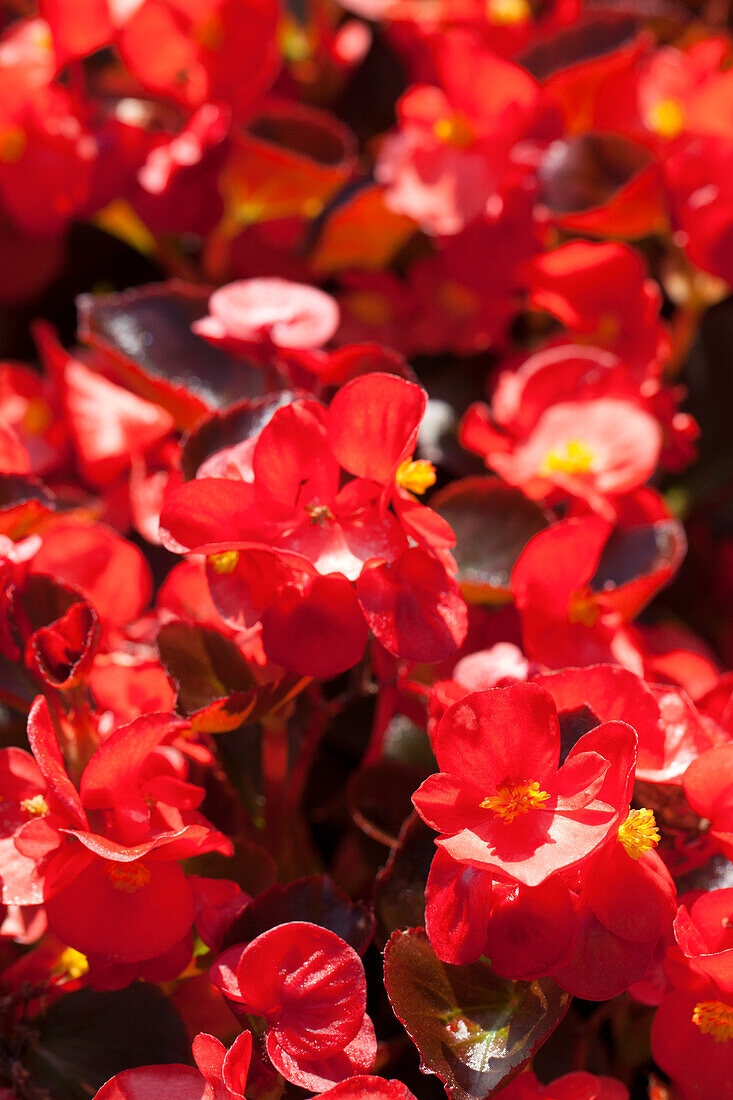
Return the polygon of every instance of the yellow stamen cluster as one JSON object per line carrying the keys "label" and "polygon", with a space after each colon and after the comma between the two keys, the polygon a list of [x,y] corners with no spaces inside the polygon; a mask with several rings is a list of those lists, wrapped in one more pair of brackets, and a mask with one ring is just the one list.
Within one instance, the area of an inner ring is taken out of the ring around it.
{"label": "yellow stamen cluster", "polygon": [[453,280],[445,280],[439,288],[438,295],[441,306],[451,315],[457,317],[468,317],[474,315],[482,305],[482,299],[478,294],[469,288]]}
{"label": "yellow stamen cluster", "polygon": [[394,312],[392,304],[386,295],[373,291],[356,291],[346,296],[345,299],[349,313],[356,317],[360,321],[371,326],[383,326],[389,324],[394,318]]}
{"label": "yellow stamen cluster", "polygon": [[0,132],[0,161],[6,164],[15,164],[24,156],[28,141],[26,132],[19,126],[10,126]]}
{"label": "yellow stamen cluster", "polygon": [[114,888],[129,893],[134,893],[149,884],[151,877],[149,869],[143,863],[110,863],[106,870]]}
{"label": "yellow stamen cluster", "polygon": [[487,20],[491,23],[498,26],[509,26],[524,23],[530,19],[532,10],[528,0],[487,0],[486,9]]}
{"label": "yellow stamen cluster", "polygon": [[570,597],[568,608],[568,621],[574,625],[582,625],[588,627],[593,627],[600,617],[602,610],[594,593],[587,587],[577,590]]}
{"label": "yellow stamen cluster", "polygon": [[395,477],[397,484],[402,488],[419,496],[436,482],[436,471],[432,463],[424,460],[406,460],[398,467]]}
{"label": "yellow stamen cluster", "polygon": [[540,790],[538,782],[530,783],[524,780],[512,780],[506,779],[497,788],[495,794],[484,799],[480,804],[481,808],[489,809],[507,823],[511,823],[516,817],[526,813],[531,809],[541,807],[550,799],[550,793]]}
{"label": "yellow stamen cluster", "polygon": [[208,563],[216,574],[220,575],[232,573],[238,564],[239,559],[239,555],[238,551],[232,550],[210,555],[208,558]]}
{"label": "yellow stamen cluster", "polygon": [[704,1034],[711,1034],[716,1042],[726,1042],[733,1037],[733,1007],[720,1001],[709,1001],[696,1004],[693,1012],[692,1021]]}
{"label": "yellow stamen cluster", "polygon": [[43,795],[39,794],[21,801],[21,807],[34,816],[45,816],[50,813],[50,809]]}
{"label": "yellow stamen cluster", "polygon": [[661,839],[654,814],[652,810],[645,808],[631,810],[627,818],[618,830],[618,838],[627,853],[632,859],[637,860],[646,852],[657,845]]}
{"label": "yellow stamen cluster", "polygon": [[451,115],[440,118],[433,124],[433,131],[437,139],[441,142],[461,148],[466,148],[474,143],[476,136],[470,121],[462,114],[457,112]]}
{"label": "yellow stamen cluster", "polygon": [[660,137],[671,140],[678,136],[684,128],[684,112],[682,104],[678,100],[667,98],[656,102],[647,113],[646,120],[648,127]]}
{"label": "yellow stamen cluster", "polygon": [[313,502],[305,506],[305,510],[309,517],[311,525],[323,526],[325,522],[334,519],[331,509],[326,505]]}
{"label": "yellow stamen cluster", "polygon": [[57,974],[63,974],[74,980],[81,978],[88,972],[89,968],[87,957],[83,954],[75,949],[69,947],[64,950],[60,956],[54,969]]}
{"label": "yellow stamen cluster", "polygon": [[590,470],[595,457],[594,453],[582,440],[570,439],[562,446],[551,450],[545,457],[540,468],[540,473],[546,474],[556,472],[571,474],[585,473]]}

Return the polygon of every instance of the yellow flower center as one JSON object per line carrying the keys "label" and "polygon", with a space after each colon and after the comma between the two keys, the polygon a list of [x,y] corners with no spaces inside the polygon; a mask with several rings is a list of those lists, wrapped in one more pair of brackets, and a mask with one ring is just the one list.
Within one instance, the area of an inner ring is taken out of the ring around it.
{"label": "yellow flower center", "polygon": [[208,558],[208,563],[216,574],[220,575],[232,573],[238,564],[239,558],[239,552],[235,550],[210,555]]}
{"label": "yellow flower center", "polygon": [[572,475],[589,472],[595,457],[594,453],[582,440],[570,439],[560,446],[548,452],[541,465],[539,473],[544,474],[559,472]]}
{"label": "yellow flower center", "polygon": [[425,460],[414,460],[410,459],[401,463],[397,470],[395,478],[398,485],[409,492],[421,495],[436,482],[436,472],[433,464]]}
{"label": "yellow flower center", "polygon": [[727,1042],[733,1035],[733,1007],[720,1001],[709,1001],[696,1004],[693,1012],[692,1021],[705,1034],[711,1034],[716,1042]]}
{"label": "yellow flower center", "polygon": [[489,22],[495,25],[508,26],[519,24],[528,21],[533,13],[528,0],[487,0],[486,9],[486,15]]}
{"label": "yellow flower center", "polygon": [[28,141],[26,132],[19,126],[14,125],[8,127],[0,133],[0,161],[7,164],[13,164],[18,162],[22,157],[26,149]]}
{"label": "yellow flower center", "polygon": [[461,148],[467,147],[473,144],[475,140],[475,133],[469,120],[462,113],[456,113],[440,118],[433,124],[433,133],[439,141]]}
{"label": "yellow flower center", "polygon": [[627,853],[632,859],[637,860],[645,853],[657,845],[660,840],[660,836],[654,814],[652,810],[645,808],[631,810],[625,822],[619,827],[618,838]]}
{"label": "yellow flower center", "polygon": [[29,401],[23,421],[23,428],[32,435],[40,436],[44,433],[51,423],[52,417],[50,408],[46,402],[41,399],[34,399]]}
{"label": "yellow flower center", "polygon": [[481,305],[481,297],[472,290],[452,280],[447,280],[440,285],[438,292],[439,302],[446,312],[452,315],[460,317],[470,316],[476,313]]}
{"label": "yellow flower center", "polygon": [[129,893],[134,893],[150,883],[151,875],[149,869],[143,864],[138,862],[126,864],[122,863],[110,863],[106,870],[114,888]]}
{"label": "yellow flower center", "polygon": [[301,62],[311,57],[314,51],[314,44],[306,30],[295,20],[289,18],[282,21],[279,32],[279,39],[280,49],[287,61],[292,62]]}
{"label": "yellow flower center", "polygon": [[43,795],[39,794],[30,798],[24,799],[21,803],[22,808],[34,816],[45,816],[50,813],[50,809]]}
{"label": "yellow flower center", "polygon": [[386,295],[377,291],[354,291],[346,297],[348,311],[359,321],[369,326],[376,327],[382,327],[390,323],[394,317],[394,312],[392,304]]}
{"label": "yellow flower center", "polygon": [[64,974],[73,980],[79,979],[87,973],[89,969],[88,959],[85,955],[73,948],[68,947],[64,950],[60,956],[54,969],[57,974]]}
{"label": "yellow flower center", "polygon": [[657,101],[647,113],[646,120],[647,126],[660,137],[670,140],[678,136],[684,127],[684,110],[682,104],[677,100],[669,98]]}
{"label": "yellow flower center", "polygon": [[550,799],[550,793],[540,790],[538,782],[529,783],[525,780],[514,780],[506,779],[498,786],[495,794],[484,799],[480,804],[481,808],[489,809],[507,823],[511,823],[516,817],[526,813],[531,809],[540,807]]}
{"label": "yellow flower center", "polygon": [[568,608],[568,621],[574,625],[582,625],[590,628],[594,626],[601,614],[601,609],[594,594],[586,587],[576,591],[571,595]]}
{"label": "yellow flower center", "polygon": [[335,519],[332,512],[328,505],[312,502],[305,506],[305,510],[309,517],[312,526],[316,525],[322,527],[326,521]]}

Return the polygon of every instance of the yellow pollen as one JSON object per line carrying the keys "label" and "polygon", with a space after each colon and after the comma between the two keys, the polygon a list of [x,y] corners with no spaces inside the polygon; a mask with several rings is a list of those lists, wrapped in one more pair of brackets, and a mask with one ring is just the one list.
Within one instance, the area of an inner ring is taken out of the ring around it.
{"label": "yellow pollen", "polygon": [[682,104],[677,100],[669,98],[661,100],[654,104],[648,112],[646,118],[647,126],[660,137],[670,140],[678,136],[684,128],[684,112]]}
{"label": "yellow pollen", "polygon": [[433,126],[433,133],[439,141],[461,148],[467,147],[473,144],[475,140],[475,133],[468,119],[461,113],[454,114],[437,119]]}
{"label": "yellow pollen", "polygon": [[484,799],[480,804],[481,808],[489,809],[506,822],[510,823],[517,817],[527,812],[531,809],[540,807],[550,799],[550,793],[540,790],[538,782],[530,783],[524,780],[512,780],[506,779],[498,786],[495,794]]}
{"label": "yellow pollen", "polygon": [[508,26],[526,22],[531,18],[532,10],[528,0],[487,0],[486,9],[486,15],[489,22],[495,25]]}
{"label": "yellow pollen", "polygon": [[654,814],[652,810],[645,808],[631,810],[625,822],[619,827],[618,838],[627,853],[632,859],[637,860],[645,853],[656,846],[660,840],[660,836]]}
{"label": "yellow pollen", "polygon": [[541,465],[539,473],[544,474],[559,472],[572,475],[589,472],[595,456],[593,451],[582,441],[577,439],[572,439],[565,442],[565,444],[550,451],[545,457]]}
{"label": "yellow pollen", "polygon": [[460,317],[470,316],[476,313],[481,305],[481,298],[477,293],[455,281],[447,280],[439,287],[438,296],[440,304],[449,314]]}
{"label": "yellow pollen", "polygon": [[34,399],[29,401],[23,421],[23,428],[32,435],[39,436],[43,434],[51,423],[52,417],[50,408],[46,402],[41,399]]}
{"label": "yellow pollen", "polygon": [[394,317],[394,312],[392,304],[387,296],[374,291],[356,291],[346,296],[345,300],[349,312],[359,321],[371,327],[382,327],[390,323]]}
{"label": "yellow pollen", "polygon": [[305,506],[305,510],[310,519],[311,525],[323,526],[325,522],[334,519],[333,513],[327,505],[312,502]]}
{"label": "yellow pollen", "polygon": [[107,868],[107,873],[114,887],[127,893],[134,893],[150,883],[151,875],[147,867],[141,863],[111,863]]}
{"label": "yellow pollen", "polygon": [[18,125],[8,127],[0,133],[0,161],[6,164],[13,164],[18,162],[22,157],[25,152],[28,140],[26,132]]}
{"label": "yellow pollen", "polygon": [[707,1001],[696,1004],[692,1016],[692,1021],[705,1034],[711,1034],[716,1042],[727,1042],[733,1035],[733,1007],[720,1001]]}
{"label": "yellow pollen", "polygon": [[207,560],[214,572],[220,575],[232,573],[236,567],[239,560],[239,551],[226,551],[224,552],[210,555]]}
{"label": "yellow pollen", "polygon": [[309,36],[295,19],[284,19],[281,25],[278,37],[281,51],[288,62],[301,62],[311,57],[314,50],[314,44]]}
{"label": "yellow pollen", "polygon": [[21,803],[22,808],[34,816],[45,816],[50,813],[50,809],[43,795],[39,794],[30,798],[24,799]]}
{"label": "yellow pollen", "polygon": [[585,588],[577,590],[571,594],[568,607],[568,621],[574,625],[582,625],[588,627],[593,627],[601,615],[601,608],[595,596],[587,585]]}
{"label": "yellow pollen", "polygon": [[56,973],[64,974],[73,980],[79,979],[87,973],[89,969],[88,961],[86,956],[75,949],[69,947],[64,950],[60,956],[54,969]]}
{"label": "yellow pollen", "polygon": [[414,460],[410,459],[401,463],[396,472],[395,479],[398,485],[409,492],[421,495],[436,482],[436,472],[433,464],[425,460]]}

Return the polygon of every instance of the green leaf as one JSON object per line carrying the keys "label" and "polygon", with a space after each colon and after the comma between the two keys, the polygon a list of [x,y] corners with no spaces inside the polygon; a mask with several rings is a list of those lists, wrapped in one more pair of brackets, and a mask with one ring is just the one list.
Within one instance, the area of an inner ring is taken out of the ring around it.
{"label": "green leaf", "polygon": [[442,963],[433,952],[423,928],[393,933],[384,954],[385,984],[395,1014],[400,1019],[420,1053],[423,1072],[436,1074],[444,1083],[453,1100],[483,1100],[513,1078],[560,1023],[572,999],[548,977],[531,982],[514,982],[497,977],[486,960],[465,967]]}

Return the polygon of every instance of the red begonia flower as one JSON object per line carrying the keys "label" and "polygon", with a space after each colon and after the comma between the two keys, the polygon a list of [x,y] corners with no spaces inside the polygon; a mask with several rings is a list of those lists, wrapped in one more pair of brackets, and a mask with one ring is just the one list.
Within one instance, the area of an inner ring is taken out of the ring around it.
{"label": "red begonia flower", "polygon": [[[31,574],[46,574],[77,589],[89,600],[105,626],[122,626],[138,616],[147,604],[152,590],[151,569],[141,551],[133,544],[105,526],[68,519],[61,520],[44,533],[43,541],[31,564]],[[125,585],[120,584],[120,576],[125,576]]]}
{"label": "red begonia flower", "polygon": [[567,1074],[563,1077],[558,1077],[548,1085],[540,1085],[533,1072],[520,1075],[501,1091],[502,1100],[628,1100],[628,1088],[612,1077],[598,1077],[593,1074]]}
{"label": "red begonia flower", "polygon": [[490,52],[469,35],[453,32],[442,36],[436,56],[442,88],[431,85],[415,85],[409,89],[398,103],[399,128],[383,142],[376,168],[376,179],[386,187],[386,202],[391,209],[411,217],[430,233],[448,235],[457,233],[469,222],[481,214],[491,194],[504,184],[509,150],[536,118],[540,88],[525,69]]}
{"label": "red begonia flower", "polygon": [[392,654],[415,662],[434,663],[454,653],[465,637],[468,623],[466,606],[456,582],[446,572],[440,563],[419,546],[404,551],[395,561],[369,564],[358,579],[356,588],[359,603],[369,626],[377,639]]}
{"label": "red begonia flower", "polygon": [[558,490],[585,500],[595,511],[608,512],[605,497],[628,493],[647,482],[658,464],[662,441],[661,429],[655,419],[632,402],[609,397],[587,402],[568,402],[550,406],[540,417],[532,433],[508,455],[503,449],[486,453],[486,460],[508,483],[520,486],[531,497],[541,499]]}
{"label": "red begonia flower", "polygon": [[401,463],[412,456],[417,439],[418,429],[427,405],[427,395],[420,387],[393,375],[378,373],[362,376],[349,382],[340,389],[330,403],[328,414],[328,434],[334,456],[340,465],[351,474],[383,485],[393,480]]}
{"label": "red begonia flower", "polygon": [[556,709],[548,693],[532,684],[519,684],[475,693],[453,705],[443,717],[433,740],[440,773],[427,779],[413,797],[414,805],[427,824],[441,834],[436,842],[454,858],[469,865],[493,871],[502,880],[535,887],[556,872],[582,863],[601,845],[618,822],[624,803],[628,806],[628,791],[636,756],[636,733],[623,722],[604,723],[579,740],[559,771],[560,735]]}
{"label": "red begonia flower", "polygon": [[699,896],[689,907],[680,906],[674,924],[675,938],[690,970],[706,981],[712,981],[720,989],[729,994],[733,994],[733,932],[731,928],[733,912],[733,888],[724,888],[710,891]]}
{"label": "red begonia flower", "polygon": [[200,1033],[193,1039],[192,1050],[197,1068],[176,1064],[143,1067],[123,1071],[112,1078],[96,1093],[94,1100],[156,1100],[163,1095],[169,1100],[244,1100],[246,1081],[251,1057],[252,1035],[246,1030],[232,1044],[228,1051],[214,1036]]}
{"label": "red begonia flower", "polygon": [[117,36],[117,44],[128,69],[141,84],[155,94],[174,98],[187,107],[193,108],[207,102],[229,101],[238,117],[246,114],[255,100],[269,87],[276,75],[280,62],[276,36],[279,7],[276,0],[141,0],[123,21]]}
{"label": "red begonia flower", "polygon": [[190,728],[186,721],[164,714],[149,714],[140,716],[127,725],[117,728],[98,748],[84,770],[80,785],[82,801],[87,810],[112,810],[117,838],[130,845],[142,842],[150,834],[153,824],[157,825],[154,831],[175,831],[189,822],[182,817],[182,812],[196,809],[204,798],[204,790],[177,777],[168,766],[164,755],[155,755],[155,750]]}
{"label": "red begonia flower", "polygon": [[338,306],[330,296],[314,287],[275,278],[260,278],[231,283],[215,291],[209,300],[209,315],[193,324],[194,332],[212,341],[224,343],[230,348],[243,347],[269,340],[277,348],[318,348],[329,342],[338,328],[339,318]]}
{"label": "red begonia flower", "polygon": [[650,564],[642,552],[639,566],[627,580],[629,565],[622,566],[619,582],[606,583],[603,574],[597,578],[603,554],[610,553],[609,572],[614,573],[613,549],[627,537],[631,555],[638,539],[657,538],[658,526],[635,518],[628,526],[613,532],[610,524],[600,516],[582,516],[560,521],[541,531],[526,544],[512,571],[511,586],[516,605],[522,616],[522,630],[526,655],[552,668],[602,663],[617,663],[641,674],[646,658],[645,634],[625,625],[643,608],[658,588],[669,581],[678,567],[685,544],[660,563],[657,557]]}
{"label": "red begonia flower", "polygon": [[[158,956],[179,942],[191,928],[194,914],[192,890],[180,866],[174,861],[162,861],[153,857],[129,862],[114,862],[91,856],[86,868],[76,875],[70,884],[45,901],[50,926],[59,938],[86,955],[97,955],[123,962],[133,962]],[[52,865],[49,875],[58,869]]]}
{"label": "red begonia flower", "polygon": [[287,585],[279,590],[273,603],[262,617],[262,638],[266,653],[270,659],[301,675],[331,677],[351,667],[361,659],[368,638],[368,630],[352,585],[342,575],[315,576],[303,586]]}
{"label": "red begonia flower", "polygon": [[46,799],[46,782],[34,758],[28,753],[18,748],[11,747],[0,750],[0,852],[2,892],[2,904],[32,905],[43,901],[43,879],[35,860],[21,854],[15,844],[15,837],[25,825],[33,819],[34,815],[48,806]]}
{"label": "red begonia flower", "polygon": [[426,903],[425,926],[432,947],[441,960],[456,965],[465,965],[476,961],[485,953],[488,914],[494,899],[495,881],[490,873],[452,859],[444,850],[437,849],[432,861],[425,891]]}
{"label": "red begonia flower", "polygon": [[215,965],[211,976],[228,998],[243,1006],[244,1012],[264,1017],[270,1024],[265,1044],[271,1061],[286,1079],[314,1091],[371,1068],[376,1051],[373,1027],[366,1014],[366,983],[363,966],[357,952],[330,930],[305,922],[290,922],[267,930],[243,948],[227,951]]}
{"label": "red begonia flower", "polygon": [[670,1076],[682,1100],[709,1100],[710,1096],[724,1096],[733,1075],[733,996],[720,993],[715,985],[702,986],[694,992],[674,989],[664,997],[653,1020],[651,1038],[653,1057],[662,1070]]}
{"label": "red begonia flower", "polygon": [[576,911],[576,932],[572,953],[566,963],[551,972],[555,981],[574,996],[590,1000],[606,1000],[617,996],[645,974],[652,961],[657,939],[639,942],[625,939],[615,935],[607,929],[590,908],[580,903]]}
{"label": "red begonia flower", "polygon": [[532,1072],[524,1072],[499,1093],[503,1100],[629,1100],[629,1091],[621,1082],[606,1076],[598,1076],[584,1072],[573,1072],[556,1079],[547,1085],[542,1085]]}
{"label": "red begonia flower", "polygon": [[696,813],[710,822],[710,834],[729,858],[733,857],[733,743],[727,743],[712,747],[691,763],[683,778],[683,784],[687,800]]}
{"label": "red begonia flower", "polygon": [[647,684],[629,670],[611,665],[595,665],[580,669],[568,668],[535,677],[534,681],[550,692],[560,713],[577,711],[586,706],[598,722],[618,719],[628,721],[636,730],[639,738],[636,774],[638,779],[659,783],[679,783],[689,764],[711,745],[711,739],[697,711],[685,694],[674,688]]}
{"label": "red begonia flower", "polygon": [[623,243],[572,241],[538,257],[529,264],[530,303],[536,308],[548,310],[570,329],[615,352],[627,362],[645,365],[660,357],[666,348],[666,335],[659,321],[661,298],[658,284],[647,277],[643,262],[637,252]]}
{"label": "red begonia flower", "polygon": [[364,1100],[414,1100],[413,1095],[407,1087],[400,1080],[390,1080],[365,1074],[360,1074],[339,1083],[320,1095],[316,1100]]}

